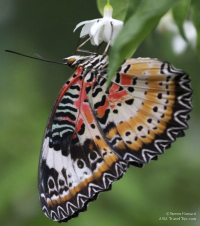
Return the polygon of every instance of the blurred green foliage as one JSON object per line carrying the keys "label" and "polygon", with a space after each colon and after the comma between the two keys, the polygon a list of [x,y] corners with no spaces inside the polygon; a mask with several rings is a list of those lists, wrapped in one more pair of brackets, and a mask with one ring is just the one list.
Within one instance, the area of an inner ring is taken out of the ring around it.
{"label": "blurred green foliage", "polygon": [[[72,32],[76,24],[82,21],[101,17],[97,8],[96,1],[80,1],[76,0],[72,1],[61,0],[57,1],[44,1],[1,0],[0,5],[0,92],[0,104],[1,108],[0,115],[0,164],[1,179],[0,194],[0,226],[6,226],[59,225],[45,217],[40,208],[37,191],[37,168],[40,148],[45,125],[52,106],[61,87],[67,78],[72,74],[72,70],[64,66],[41,62],[3,52],[6,48],[30,55],[36,53],[46,58],[59,61],[63,58],[74,54],[79,37],[79,31]],[[189,44],[182,54],[176,55],[173,50],[172,43],[175,33],[164,30],[160,32],[156,29],[149,35],[136,51],[134,57],[146,57],[157,58],[171,62],[177,67],[187,71],[191,78],[194,91],[193,104],[194,108],[189,122],[190,128],[186,132],[186,136],[177,140],[168,151],[156,161],[152,162],[141,169],[131,167],[121,180],[114,183],[112,191],[101,194],[97,200],[89,205],[88,211],[83,213],[77,218],[70,221],[68,225],[91,225],[100,226],[104,225],[131,226],[187,225],[191,226],[200,225],[200,183],[199,179],[200,171],[199,157],[200,145],[200,107],[199,102],[200,98],[199,77],[200,66],[197,55]],[[166,212],[197,212],[196,221],[179,221],[173,222],[158,219],[166,216]]]}
{"label": "blurred green foliage", "polygon": [[184,39],[187,40],[184,33],[183,26],[184,21],[185,21],[188,14],[189,8],[190,8],[191,0],[184,0],[180,1],[178,4],[177,3],[173,9],[173,16],[175,21],[178,26],[180,32]]}
{"label": "blurred green foliage", "polygon": [[[110,2],[112,6],[113,10],[113,18],[124,21],[126,16],[128,5],[128,1],[126,0],[111,0]],[[100,12],[103,17],[104,14],[104,8],[107,3],[107,0],[97,0],[97,5]]]}
{"label": "blurred green foliage", "polygon": [[197,52],[200,60],[200,1],[198,0],[192,0],[191,5],[191,16],[197,30],[198,37],[197,38]]}

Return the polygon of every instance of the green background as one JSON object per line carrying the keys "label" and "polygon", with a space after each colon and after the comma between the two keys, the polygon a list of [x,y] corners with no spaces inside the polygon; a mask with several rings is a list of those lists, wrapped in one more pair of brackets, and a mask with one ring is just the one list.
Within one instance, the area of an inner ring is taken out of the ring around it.
{"label": "green background", "polygon": [[[73,55],[77,45],[80,30],[73,33],[75,25],[82,21],[101,17],[94,0],[74,1],[64,0],[55,1],[39,0],[30,1],[14,0],[0,0],[0,135],[0,226],[59,225],[43,215],[39,203],[37,189],[37,171],[39,154],[44,130],[50,111],[58,93],[63,84],[72,73],[71,69],[64,66],[37,61],[4,52],[5,48],[32,56],[36,53],[45,58],[62,62],[62,58]],[[146,57],[157,58],[168,61],[177,67],[187,71],[191,78],[194,91],[193,100],[193,109],[189,123],[190,128],[186,132],[186,137],[178,139],[164,155],[160,156],[158,161],[153,161],[142,169],[131,167],[121,180],[114,183],[112,191],[101,194],[97,200],[89,205],[88,210],[66,224],[71,225],[93,225],[98,226],[102,225],[117,226],[125,225],[129,226],[186,225],[200,225],[200,182],[199,178],[200,172],[199,154],[200,148],[200,81],[199,77],[200,71],[200,63],[195,53],[189,46],[182,55],[175,55],[171,46],[173,34],[169,32],[159,33],[155,30],[148,36],[135,53],[134,57]],[[197,221],[181,221],[159,220],[160,217],[166,217],[166,212],[178,213],[185,212],[196,212]]]}

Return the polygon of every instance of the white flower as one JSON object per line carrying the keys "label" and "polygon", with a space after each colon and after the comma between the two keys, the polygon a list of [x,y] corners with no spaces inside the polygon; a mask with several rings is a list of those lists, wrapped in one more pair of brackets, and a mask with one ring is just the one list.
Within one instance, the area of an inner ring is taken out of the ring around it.
{"label": "white flower", "polygon": [[112,18],[112,11],[113,11],[112,7],[108,4],[104,7],[104,17],[99,19],[89,20],[91,21],[85,21],[80,23],[75,27],[74,31],[81,26],[84,25],[82,29],[80,34],[80,38],[85,37],[83,36],[89,35],[91,39],[91,44],[93,45],[97,45],[97,46],[102,42],[104,41],[108,43],[110,40],[110,45],[113,45],[115,40],[117,36],[121,30],[123,26],[123,22]]}

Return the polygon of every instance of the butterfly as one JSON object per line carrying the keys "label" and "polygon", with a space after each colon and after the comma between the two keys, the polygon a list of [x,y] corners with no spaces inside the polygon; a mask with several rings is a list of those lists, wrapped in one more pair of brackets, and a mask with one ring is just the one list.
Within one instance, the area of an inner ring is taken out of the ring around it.
{"label": "butterfly", "polygon": [[176,138],[184,136],[184,130],[188,128],[187,121],[192,108],[191,103],[192,93],[189,76],[184,71],[174,68],[170,63],[150,58],[127,59],[118,70],[107,87],[107,76],[109,60],[107,55],[94,54],[89,56],[72,56],[64,59],[67,65],[74,68],[74,72],[64,85],[61,90],[54,105],[48,121],[43,140],[39,163],[38,180],[39,197],[42,209],[46,216],[55,221],[65,222],[77,216],[81,212],[86,210],[88,203],[96,199],[99,193],[110,189],[113,182],[121,178],[130,165],[140,167],[152,160],[156,160],[159,155],[164,153],[165,149],[169,148]]}

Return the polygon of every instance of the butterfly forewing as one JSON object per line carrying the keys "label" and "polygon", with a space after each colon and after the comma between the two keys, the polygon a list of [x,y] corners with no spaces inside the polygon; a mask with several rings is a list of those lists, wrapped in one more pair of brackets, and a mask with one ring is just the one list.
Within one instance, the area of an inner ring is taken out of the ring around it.
{"label": "butterfly forewing", "polygon": [[82,58],[74,63],[76,70],[63,87],[53,108],[46,130],[42,147],[39,166],[39,193],[42,209],[47,216],[55,221],[64,222],[76,216],[87,208],[88,203],[96,198],[99,192],[110,189],[112,182],[120,178],[126,170],[130,164],[139,167],[148,162],[157,159],[157,156],[163,153],[177,137],[185,135],[183,131],[188,127],[186,122],[191,108],[191,98],[192,92],[189,84],[190,80],[186,73],[175,68],[169,63],[147,58],[129,59],[121,66],[107,88],[107,73],[108,57],[96,55],[89,57]]}

